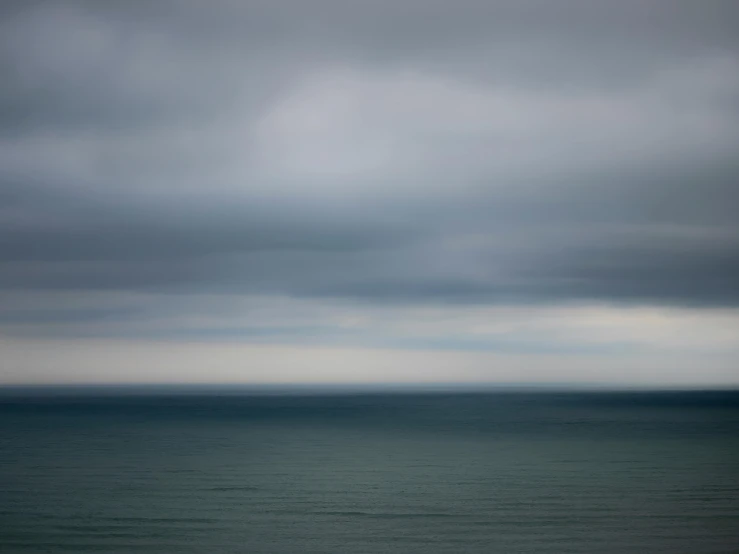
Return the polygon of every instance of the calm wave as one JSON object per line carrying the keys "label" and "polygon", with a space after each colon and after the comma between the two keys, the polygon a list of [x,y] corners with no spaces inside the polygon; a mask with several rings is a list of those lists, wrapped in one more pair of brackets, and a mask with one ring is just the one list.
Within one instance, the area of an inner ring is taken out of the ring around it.
{"label": "calm wave", "polygon": [[739,393],[725,393],[491,394],[399,394],[271,396],[196,394],[54,395],[17,391],[0,395],[0,552],[223,553],[689,553],[739,552]]}

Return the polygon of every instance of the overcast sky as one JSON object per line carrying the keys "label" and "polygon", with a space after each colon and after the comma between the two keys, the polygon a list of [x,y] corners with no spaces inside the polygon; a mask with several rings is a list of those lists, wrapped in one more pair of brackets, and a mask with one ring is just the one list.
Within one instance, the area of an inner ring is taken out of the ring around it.
{"label": "overcast sky", "polygon": [[0,6],[0,383],[99,382],[441,382],[594,383],[624,385],[739,385],[739,2],[715,0],[540,0],[152,0],[144,1],[6,0]]}

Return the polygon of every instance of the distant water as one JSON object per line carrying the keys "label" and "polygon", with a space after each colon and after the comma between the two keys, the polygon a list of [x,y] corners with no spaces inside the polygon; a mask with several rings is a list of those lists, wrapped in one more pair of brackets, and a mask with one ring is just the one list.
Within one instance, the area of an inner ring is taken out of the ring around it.
{"label": "distant water", "polygon": [[84,395],[41,396],[27,390],[0,394],[0,550],[3,554],[72,552],[139,553],[340,553],[344,554],[529,553],[699,554],[739,552],[739,393],[603,393],[389,394],[302,396],[252,396],[204,394]]}

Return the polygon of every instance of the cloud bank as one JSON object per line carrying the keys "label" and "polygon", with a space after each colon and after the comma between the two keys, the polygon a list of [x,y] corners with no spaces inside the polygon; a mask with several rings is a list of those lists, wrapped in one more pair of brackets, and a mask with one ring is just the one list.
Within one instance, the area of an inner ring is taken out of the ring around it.
{"label": "cloud bank", "polygon": [[[466,351],[598,353],[607,366],[619,352],[663,352],[648,367],[670,367],[668,352],[689,350],[695,365],[717,355],[724,375],[739,347],[730,331],[739,321],[739,35],[739,10],[733,1],[543,2],[298,0],[117,3],[59,2],[4,2],[0,15],[0,334],[8,340],[167,340],[176,343],[220,340],[329,347]],[[601,330],[593,340],[590,324]]]}

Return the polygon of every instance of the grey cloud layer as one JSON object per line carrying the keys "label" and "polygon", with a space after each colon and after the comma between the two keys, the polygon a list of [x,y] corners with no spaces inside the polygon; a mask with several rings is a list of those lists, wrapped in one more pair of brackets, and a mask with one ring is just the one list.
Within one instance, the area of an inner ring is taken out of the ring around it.
{"label": "grey cloud layer", "polygon": [[[3,4],[0,38],[0,287],[11,290],[274,294],[318,298],[334,297],[392,303],[552,303],[577,300],[694,306],[739,305],[739,45],[736,2],[627,1],[623,2],[358,2],[281,0],[277,1],[104,3],[72,1]],[[118,317],[95,308],[79,317]],[[16,305],[5,320],[26,318]],[[47,314],[50,321],[64,321],[64,312]]]}

